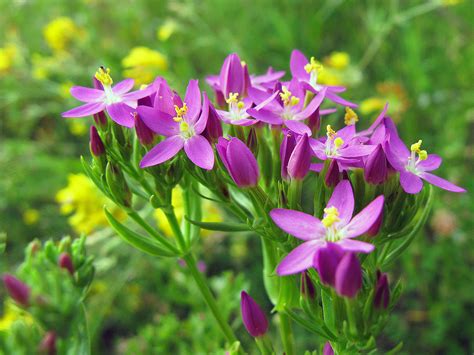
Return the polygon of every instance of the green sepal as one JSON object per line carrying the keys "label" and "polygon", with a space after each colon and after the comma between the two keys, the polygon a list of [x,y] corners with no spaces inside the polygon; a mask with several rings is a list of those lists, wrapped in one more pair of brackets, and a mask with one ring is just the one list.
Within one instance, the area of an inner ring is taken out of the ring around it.
{"label": "green sepal", "polygon": [[185,219],[190,222],[190,223],[199,227],[206,230],[218,231],[229,232],[247,232],[252,230],[247,224],[239,223],[235,223],[213,222],[204,222],[196,221],[192,220],[185,215]]}
{"label": "green sepal", "polygon": [[107,219],[112,227],[123,240],[137,249],[153,256],[172,257],[177,255],[166,248],[167,247],[162,246],[155,241],[145,237],[131,230],[115,219],[105,206],[104,211]]}

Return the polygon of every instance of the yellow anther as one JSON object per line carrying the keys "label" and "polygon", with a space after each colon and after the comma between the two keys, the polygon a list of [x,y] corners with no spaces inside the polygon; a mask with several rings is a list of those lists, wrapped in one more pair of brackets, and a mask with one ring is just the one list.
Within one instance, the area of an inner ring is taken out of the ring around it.
{"label": "yellow anther", "polygon": [[237,104],[238,109],[243,109],[245,107],[245,103],[243,101],[239,101]]}
{"label": "yellow anther", "polygon": [[300,98],[293,96],[292,96],[290,101],[290,105],[293,106],[299,105],[297,104],[300,102]]}
{"label": "yellow anther", "polygon": [[176,122],[178,122],[182,121],[184,115],[187,113],[188,109],[186,103],[183,103],[183,105],[181,108],[177,105],[174,105],[174,108],[177,116],[176,116],[172,119]]}
{"label": "yellow anther", "polygon": [[109,68],[105,68],[101,66],[97,71],[95,74],[95,78],[100,81],[103,85],[108,86],[112,85],[113,81],[110,75],[110,70]]}
{"label": "yellow anther", "polygon": [[238,102],[238,98],[239,94],[237,93],[231,93],[233,92],[229,93],[229,98],[225,100],[227,104],[236,103]]}
{"label": "yellow anther", "polygon": [[419,159],[420,161],[425,160],[426,160],[428,155],[426,150],[420,150],[418,153]]}
{"label": "yellow anther", "polygon": [[327,137],[331,139],[333,139],[336,134],[336,131],[333,130],[331,126],[332,125],[327,125],[326,130],[327,128]]}
{"label": "yellow anther", "polygon": [[417,153],[421,152],[420,151],[421,145],[422,144],[422,140],[419,140],[418,142],[411,145],[411,151]]}
{"label": "yellow anther", "polygon": [[247,65],[245,61],[241,61],[241,66],[244,67]]}
{"label": "yellow anther", "polygon": [[344,121],[346,125],[352,125],[359,121],[358,116],[351,108],[347,107],[346,106],[345,111]]}
{"label": "yellow anther", "polygon": [[334,146],[337,148],[341,147],[344,143],[344,140],[342,138],[338,137],[334,140]]}
{"label": "yellow anther", "polygon": [[308,74],[314,71],[317,73],[321,72],[323,69],[323,65],[317,61],[316,60],[314,57],[311,57],[310,62],[307,64],[306,64],[304,68],[305,70]]}
{"label": "yellow anther", "polygon": [[335,223],[340,221],[338,208],[334,207],[324,208],[324,212],[326,215],[321,221],[326,228],[330,227]]}

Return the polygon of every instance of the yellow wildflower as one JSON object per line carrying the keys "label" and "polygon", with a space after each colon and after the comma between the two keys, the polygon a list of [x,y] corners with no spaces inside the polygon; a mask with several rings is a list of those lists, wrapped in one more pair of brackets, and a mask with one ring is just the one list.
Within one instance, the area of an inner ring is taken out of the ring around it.
{"label": "yellow wildflower", "polygon": [[7,331],[12,325],[15,321],[22,320],[28,324],[32,324],[33,320],[31,316],[9,301],[4,301],[4,313],[0,320],[0,331]]}
{"label": "yellow wildflower", "polygon": [[376,89],[379,95],[368,98],[362,101],[359,107],[361,113],[365,115],[373,113],[379,113],[387,102],[389,102],[389,115],[397,122],[405,111],[407,110],[409,103],[405,89],[399,83],[389,82],[378,83]]}
{"label": "yellow wildflower", "polygon": [[[222,218],[221,214],[219,210],[215,205],[215,204],[208,200],[204,200],[202,208],[202,221],[207,222],[221,222]],[[172,204],[174,208],[175,213],[179,222],[181,222],[184,216],[184,208],[183,191],[179,186],[173,189],[172,200]],[[170,226],[164,213],[159,209],[155,209],[154,216],[160,228],[166,235],[171,236],[174,235]],[[204,236],[212,234],[212,231],[201,230],[202,235]]]}
{"label": "yellow wildflower", "polygon": [[57,51],[62,51],[67,50],[67,47],[74,41],[83,37],[84,33],[83,29],[79,27],[75,24],[71,18],[67,17],[58,17],[53,20],[46,25],[43,29],[43,34],[46,41],[48,45],[52,50]]}
{"label": "yellow wildflower", "polygon": [[104,196],[101,192],[89,179],[85,174],[70,174],[68,177],[68,185],[56,193],[56,200],[60,205],[60,210],[62,214],[71,214],[68,221],[72,228],[78,233],[83,233],[88,234],[95,230],[109,226],[103,211],[104,204],[116,217],[120,219],[124,217],[123,212],[119,209],[109,200]]}
{"label": "yellow wildflower", "polygon": [[336,69],[343,69],[347,68],[350,63],[350,57],[348,53],[344,52],[332,52],[329,56],[324,59],[325,65]]}
{"label": "yellow wildflower", "polygon": [[79,136],[77,137],[83,136],[87,134],[89,130],[89,126],[88,125],[84,119],[68,119],[67,122],[69,130],[74,136]]}
{"label": "yellow wildflower", "polygon": [[157,31],[157,37],[160,41],[164,42],[168,40],[175,32],[177,28],[177,23],[173,20],[169,19],[164,22],[164,24],[159,27]]}
{"label": "yellow wildflower", "polygon": [[318,75],[318,82],[324,85],[349,86],[353,86],[359,83],[361,79],[361,73],[356,66],[351,65],[349,53],[344,52],[332,52],[329,56],[325,57],[323,61],[325,70]]}
{"label": "yellow wildflower", "polygon": [[4,47],[0,48],[0,74],[1,74],[10,70],[13,66],[15,62],[15,58],[17,57],[19,51],[17,46],[13,44],[8,44]]}
{"label": "yellow wildflower", "polygon": [[29,208],[23,212],[23,219],[24,223],[28,225],[32,225],[36,224],[39,220],[40,215],[38,210]]}
{"label": "yellow wildflower", "polygon": [[146,47],[135,47],[130,52],[122,61],[122,65],[125,69],[122,75],[135,79],[136,85],[146,84],[150,83],[159,73],[167,70],[168,66],[166,57],[161,53]]}

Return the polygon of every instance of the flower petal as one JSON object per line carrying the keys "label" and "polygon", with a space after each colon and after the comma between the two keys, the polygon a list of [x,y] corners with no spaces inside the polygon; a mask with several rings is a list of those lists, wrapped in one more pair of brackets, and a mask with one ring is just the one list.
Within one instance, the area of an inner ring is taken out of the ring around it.
{"label": "flower petal", "polygon": [[350,239],[343,239],[337,242],[337,243],[343,250],[351,252],[368,253],[372,252],[375,248],[373,244],[356,240]]}
{"label": "flower petal", "polygon": [[418,169],[422,171],[431,171],[436,169],[440,166],[442,162],[442,158],[439,156],[435,154],[429,154],[426,160],[420,161],[417,165],[417,169]]}
{"label": "flower petal", "polygon": [[358,107],[358,105],[349,101],[348,101],[337,95],[333,92],[329,91],[327,91],[325,97],[333,102],[344,106],[346,106],[354,108]]}
{"label": "flower petal", "polygon": [[121,81],[112,87],[112,90],[116,95],[120,96],[128,92],[133,88],[134,84],[134,79],[129,79],[131,78]]}
{"label": "flower petal", "polygon": [[192,123],[196,121],[198,117],[201,110],[201,94],[198,83],[198,80],[190,80],[186,92],[184,102],[187,104],[188,110],[186,114],[186,118],[187,122]]}
{"label": "flower petal", "polygon": [[189,159],[196,165],[204,169],[209,170],[213,169],[214,163],[214,153],[209,141],[200,135],[196,135],[185,141],[184,145],[184,149]]}
{"label": "flower petal", "polygon": [[137,110],[129,106],[124,103],[114,103],[116,104],[107,105],[106,108],[107,112],[113,121],[114,121],[120,125],[131,128],[134,127],[134,119],[132,114]]}
{"label": "flower petal", "polygon": [[420,177],[410,172],[406,171],[400,171],[400,183],[404,191],[410,194],[416,194],[420,192],[423,186],[423,183]]}
{"label": "flower petal", "polygon": [[290,69],[292,76],[297,78],[301,80],[309,80],[310,78],[310,74],[306,72],[304,68],[307,63],[308,65],[308,61],[307,59],[301,51],[295,49],[295,50],[292,51],[290,62]]}
{"label": "flower petal", "polygon": [[354,197],[352,187],[348,180],[343,180],[338,183],[333,192],[327,204],[327,207],[336,207],[339,213],[339,217],[341,220],[339,223],[343,226],[349,223],[351,219],[353,213],[354,207]]}
{"label": "flower petal", "polygon": [[204,99],[201,112],[194,126],[195,133],[199,135],[203,132],[206,127],[208,121],[209,115],[209,107],[210,103],[207,95],[205,91],[203,94]]}
{"label": "flower petal", "polygon": [[428,173],[424,172],[424,173],[420,174],[420,177],[425,180],[431,184],[439,187],[445,190],[459,193],[466,192],[466,190],[448,181],[433,174]]}
{"label": "flower petal", "polygon": [[302,135],[306,134],[309,136],[313,135],[312,134],[311,129],[305,124],[303,122],[291,120],[287,120],[286,122],[285,120],[285,126],[289,128],[292,131],[300,135]]}
{"label": "flower petal", "polygon": [[254,118],[260,121],[271,124],[276,125],[281,125],[283,122],[283,120],[278,114],[266,109],[262,109],[258,110],[252,108],[247,110],[247,113]]}
{"label": "flower petal", "polygon": [[346,238],[353,238],[361,235],[365,233],[378,221],[379,217],[383,210],[384,202],[384,197],[385,196],[381,195],[376,198],[370,203],[361,211],[347,224],[346,229]]}
{"label": "flower petal", "polygon": [[352,158],[366,156],[370,154],[375,150],[377,146],[375,145],[353,145],[342,149],[338,150],[338,152],[342,157],[347,158]]}
{"label": "flower petal", "polygon": [[312,240],[303,243],[291,251],[280,263],[277,268],[277,274],[281,276],[293,274],[301,272],[313,266],[314,257],[317,251],[327,243],[322,240]]}
{"label": "flower petal", "polygon": [[306,107],[305,109],[300,112],[296,115],[295,114],[295,119],[299,120],[308,118],[311,115],[319,108],[325,97],[326,93],[326,88],[323,88],[313,99]]}
{"label": "flower petal", "polygon": [[302,240],[307,240],[321,239],[326,230],[319,219],[308,214],[298,211],[286,209],[274,209],[270,212],[270,216],[277,226],[286,232]]}
{"label": "flower petal", "polygon": [[181,136],[172,136],[159,143],[146,154],[143,158],[140,163],[140,167],[143,168],[160,164],[172,158],[183,148],[184,142]]}
{"label": "flower petal", "polygon": [[79,86],[75,86],[70,89],[70,91],[71,95],[78,100],[85,102],[96,102],[101,101],[105,98],[105,94],[104,91],[96,89]]}
{"label": "flower petal", "polygon": [[171,136],[179,134],[179,124],[173,120],[172,116],[167,113],[158,110],[152,107],[144,106],[138,106],[137,111],[140,117],[147,126],[156,133],[162,135],[167,136]]}
{"label": "flower petal", "polygon": [[83,117],[95,114],[104,110],[106,105],[102,102],[91,102],[62,113],[62,117],[71,118],[79,117]]}

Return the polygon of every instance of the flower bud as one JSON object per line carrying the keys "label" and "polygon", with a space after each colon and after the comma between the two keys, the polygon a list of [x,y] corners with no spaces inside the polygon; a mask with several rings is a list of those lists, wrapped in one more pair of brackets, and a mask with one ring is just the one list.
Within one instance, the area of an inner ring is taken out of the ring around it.
{"label": "flower bud", "polygon": [[375,308],[379,309],[384,308],[382,309],[387,309],[390,301],[390,290],[388,282],[388,278],[386,273],[382,273],[379,271],[377,271],[377,281],[375,289],[374,304]]}
{"label": "flower bud", "polygon": [[110,192],[114,198],[116,203],[118,203],[126,207],[130,207],[132,195],[129,187],[122,172],[118,166],[113,164],[110,162],[107,163],[105,176]]}
{"label": "flower bud", "polygon": [[256,159],[248,147],[241,141],[235,137],[231,137],[230,140],[220,137],[216,148],[220,158],[225,166],[229,174],[235,183],[240,187],[252,187],[257,185],[259,178],[259,168]]}
{"label": "flower bud", "polygon": [[335,285],[335,276],[337,267],[343,256],[344,252],[342,248],[335,243],[331,243],[329,242],[325,248],[319,249],[315,256],[314,265],[318,272],[320,279],[322,283],[334,287]]}
{"label": "flower bud", "polygon": [[62,253],[59,257],[58,262],[58,266],[69,271],[69,272],[72,276],[74,273],[74,267],[73,262],[69,254],[67,253]]}
{"label": "flower bud", "polygon": [[226,57],[226,58],[221,69],[220,76],[219,75],[220,83],[220,87],[223,94],[225,98],[228,98],[231,93],[236,93],[240,95],[244,94],[245,84],[245,76],[244,69],[242,65],[241,61],[238,55],[233,53]]}
{"label": "flower bud", "polygon": [[337,267],[335,277],[335,287],[336,291],[339,295],[351,298],[355,297],[358,292],[362,286],[362,272],[360,263],[356,255],[350,252],[345,254],[342,258]]}
{"label": "flower bud", "polygon": [[312,134],[315,135],[318,131],[319,133],[321,121],[320,116],[320,108],[318,107],[315,112],[308,117],[308,126],[311,130]]}
{"label": "flower bud", "polygon": [[252,127],[247,137],[246,143],[249,148],[254,155],[257,155],[258,151],[258,142],[255,128],[253,127]]}
{"label": "flower bud", "polygon": [[309,139],[307,133],[297,139],[296,144],[289,158],[287,167],[288,175],[293,179],[299,180],[303,180],[309,171],[311,163],[312,151],[309,143]]}
{"label": "flower bud", "polygon": [[282,178],[286,180],[289,179],[288,168],[288,163],[291,155],[296,145],[296,141],[295,134],[291,131],[284,131],[284,136],[280,148],[281,170],[281,174]]}
{"label": "flower bud", "polygon": [[380,143],[376,148],[367,158],[365,162],[364,173],[365,180],[370,183],[375,184],[380,184],[384,183],[387,179],[388,173],[388,164],[387,159]]}
{"label": "flower bud", "polygon": [[221,122],[218,114],[214,106],[209,102],[209,111],[208,118],[205,129],[202,134],[209,142],[213,143],[217,142],[218,138],[222,136],[223,132]]}
{"label": "flower bud", "polygon": [[301,294],[305,297],[312,299],[314,299],[316,295],[316,292],[312,281],[307,271],[304,271],[301,275]]}
{"label": "flower bud", "polygon": [[143,146],[147,146],[152,144],[154,139],[154,132],[144,123],[136,111],[133,114],[135,122],[135,128],[137,136],[140,142]]}
{"label": "flower bud", "polygon": [[331,346],[330,342],[326,342],[323,349],[323,355],[334,355],[334,352]]}
{"label": "flower bud", "polygon": [[54,355],[57,353],[56,344],[56,333],[53,331],[48,331],[43,338],[40,344],[39,343],[38,352],[41,354]]}
{"label": "flower bud", "polygon": [[244,325],[249,333],[253,337],[257,337],[265,335],[268,329],[268,321],[264,313],[258,304],[243,290],[241,293],[241,309],[242,317]]}
{"label": "flower bud", "polygon": [[105,111],[102,111],[95,114],[93,114],[93,117],[94,121],[98,127],[103,128],[105,128],[107,125],[107,118],[104,112]]}
{"label": "flower bud", "polygon": [[366,233],[368,236],[372,237],[376,236],[379,232],[382,226],[383,222],[383,215],[384,213],[383,208],[378,218]]}
{"label": "flower bud", "polygon": [[12,275],[6,273],[3,277],[3,281],[8,293],[12,299],[20,305],[26,307],[29,305],[30,289],[27,285]]}
{"label": "flower bud", "polygon": [[103,143],[101,139],[95,126],[91,126],[90,129],[90,150],[92,154],[93,155],[97,157],[98,157],[104,154],[105,150],[104,144]]}
{"label": "flower bud", "polygon": [[341,180],[341,175],[339,169],[339,167],[337,161],[333,159],[331,161],[327,171],[325,177],[324,176],[326,186],[331,187],[333,187],[337,185]]}

